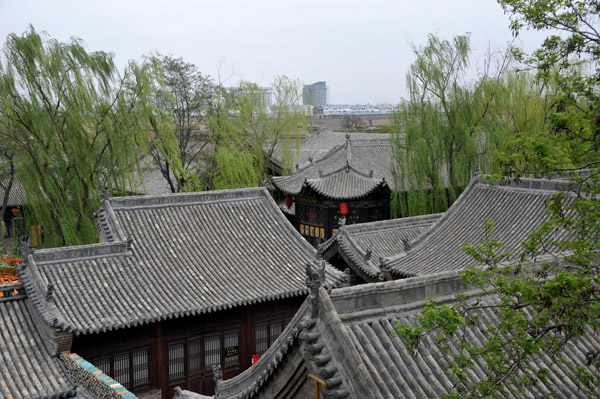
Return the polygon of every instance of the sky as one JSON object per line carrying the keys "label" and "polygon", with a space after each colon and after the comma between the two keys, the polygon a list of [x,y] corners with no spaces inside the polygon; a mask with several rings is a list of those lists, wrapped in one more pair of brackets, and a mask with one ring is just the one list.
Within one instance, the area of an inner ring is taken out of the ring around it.
{"label": "sky", "polygon": [[[284,75],[307,84],[325,80],[330,90],[330,102],[334,104],[361,104],[383,102],[397,103],[402,97],[407,98],[405,75],[414,58],[411,43],[418,46],[426,44],[428,34],[433,33],[445,39],[470,32],[473,51],[470,76],[474,77],[483,66],[487,50],[502,51],[513,38],[509,25],[509,17],[494,0],[343,0],[119,0],[0,0],[0,37],[3,46],[8,33],[22,34],[31,26],[61,41],[68,41],[71,36],[83,39],[90,51],[100,50],[113,53],[117,64],[122,70],[130,59],[139,60],[145,55],[155,52],[171,55],[196,65],[201,72],[228,86],[235,86],[242,78],[268,87],[276,76]],[[525,31],[519,35],[515,44],[530,52],[539,46],[544,36],[541,32]]]}

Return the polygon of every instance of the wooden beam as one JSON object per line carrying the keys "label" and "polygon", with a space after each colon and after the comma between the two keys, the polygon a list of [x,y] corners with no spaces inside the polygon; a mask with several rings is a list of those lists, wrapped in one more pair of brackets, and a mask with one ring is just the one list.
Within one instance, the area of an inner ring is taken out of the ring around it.
{"label": "wooden beam", "polygon": [[320,398],[320,390],[319,385],[325,388],[327,385],[325,381],[309,373],[307,376],[308,379],[311,379],[315,381],[315,398],[318,399]]}

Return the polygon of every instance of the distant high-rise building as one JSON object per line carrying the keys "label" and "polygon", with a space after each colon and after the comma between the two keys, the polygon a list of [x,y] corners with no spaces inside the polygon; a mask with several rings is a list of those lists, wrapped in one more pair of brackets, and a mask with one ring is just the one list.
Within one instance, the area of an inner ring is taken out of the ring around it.
{"label": "distant high-rise building", "polygon": [[329,88],[324,81],[320,81],[312,84],[303,86],[303,105],[324,106],[329,104]]}
{"label": "distant high-rise building", "polygon": [[261,105],[266,108],[271,108],[273,105],[273,91],[271,87],[254,87],[250,89],[245,87],[245,89],[238,87],[229,87],[228,90],[230,97],[230,101],[232,101],[241,95],[253,95],[256,105]]}
{"label": "distant high-rise building", "polygon": [[272,99],[273,95],[273,91],[271,87],[262,87],[258,89],[262,90],[261,91],[262,97],[262,102],[265,107],[270,108],[272,107],[273,103]]}

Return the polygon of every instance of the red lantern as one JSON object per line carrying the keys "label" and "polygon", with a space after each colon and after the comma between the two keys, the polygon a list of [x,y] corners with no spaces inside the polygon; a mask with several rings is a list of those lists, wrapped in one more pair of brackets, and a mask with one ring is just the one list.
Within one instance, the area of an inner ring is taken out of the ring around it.
{"label": "red lantern", "polygon": [[344,216],[348,214],[348,203],[344,202],[343,202],[341,203],[340,204],[340,211],[341,215],[345,215]]}
{"label": "red lantern", "polygon": [[17,208],[13,208],[9,211],[14,215],[16,215],[19,211],[19,209]]}
{"label": "red lantern", "polygon": [[292,206],[293,202],[292,197],[288,195],[285,198],[285,204],[289,209]]}

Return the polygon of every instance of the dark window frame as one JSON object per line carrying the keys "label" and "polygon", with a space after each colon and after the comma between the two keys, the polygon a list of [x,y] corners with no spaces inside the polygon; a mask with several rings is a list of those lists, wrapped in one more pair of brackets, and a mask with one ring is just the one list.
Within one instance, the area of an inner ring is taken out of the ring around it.
{"label": "dark window frame", "polygon": [[[137,390],[142,390],[146,388],[150,388],[154,385],[152,371],[150,367],[154,361],[153,358],[154,354],[152,350],[152,345],[141,345],[128,349],[120,349],[89,358],[89,362],[100,369],[106,374],[122,385],[130,391]],[[134,353],[145,350],[147,354],[146,359],[146,375],[145,382],[134,385],[137,382],[134,373],[135,369],[134,364]],[[126,354],[128,359],[127,365],[128,375],[129,382],[120,381],[118,377],[115,377],[115,358]],[[101,365],[106,363],[100,361],[108,359],[108,370],[98,366],[97,364]]]}
{"label": "dark window frame", "polygon": [[[254,324],[254,344],[253,348],[254,350],[253,354],[257,354],[261,356],[272,346],[275,341],[283,332],[291,320],[292,319],[288,316],[279,315],[275,317],[263,318],[258,319]],[[261,352],[258,347],[257,328],[262,326],[266,326],[266,346],[265,350]],[[273,327],[278,325],[280,329],[278,334],[274,338],[272,333],[273,331]]]}
{"label": "dark window frame", "polygon": [[[241,348],[242,342],[242,326],[238,325],[216,329],[202,331],[202,330],[189,331],[188,335],[171,338],[167,340],[165,353],[167,369],[165,371],[168,385],[175,383],[187,381],[196,377],[208,374],[212,374],[212,368],[213,364],[207,365],[207,339],[218,337],[219,349],[219,363],[224,371],[241,367],[241,362],[242,352]],[[171,345],[183,343],[184,351],[183,364],[184,362],[184,373],[183,377],[171,378],[169,374],[169,348]],[[237,333],[237,342],[238,350],[236,363],[226,364],[225,341],[226,334]],[[195,355],[199,363],[199,368],[192,367],[192,357],[190,348],[192,343],[199,343],[199,351]]]}

